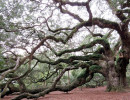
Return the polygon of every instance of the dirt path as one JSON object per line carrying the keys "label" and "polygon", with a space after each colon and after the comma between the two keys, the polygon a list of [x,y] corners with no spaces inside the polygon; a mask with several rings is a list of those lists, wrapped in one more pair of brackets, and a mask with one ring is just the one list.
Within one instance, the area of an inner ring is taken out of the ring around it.
{"label": "dirt path", "polygon": [[[69,94],[62,92],[57,92],[59,91],[53,92],[49,94],[44,97],[41,97],[37,100],[130,100],[130,92],[124,92],[120,93],[110,92],[112,93],[108,92],[103,92],[105,91],[105,87],[100,87],[96,88],[83,88],[82,90],[79,88],[76,89],[68,93]],[[9,100],[15,96],[7,96],[4,98],[0,100]],[[28,99],[23,99],[26,100]]]}

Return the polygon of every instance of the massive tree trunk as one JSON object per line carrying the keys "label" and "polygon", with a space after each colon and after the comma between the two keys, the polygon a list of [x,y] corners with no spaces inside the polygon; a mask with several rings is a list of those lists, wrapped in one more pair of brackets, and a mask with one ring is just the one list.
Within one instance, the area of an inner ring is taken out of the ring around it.
{"label": "massive tree trunk", "polygon": [[108,92],[113,91],[119,91],[126,87],[127,86],[126,77],[126,70],[127,66],[129,63],[129,59],[123,58],[119,58],[118,63],[116,66],[114,61],[110,61],[108,62],[108,66],[106,78],[108,83],[107,86],[107,91],[110,91]]}
{"label": "massive tree trunk", "polygon": [[124,31],[122,38],[121,36],[122,44],[122,50],[121,54],[122,52],[122,57],[118,59],[120,60],[117,62],[119,67],[119,75],[120,85],[123,87],[127,86],[126,77],[126,71],[128,70],[126,70],[128,63],[129,65],[130,53],[130,34],[127,30],[127,32]]}
{"label": "massive tree trunk", "polygon": [[123,53],[123,57],[126,59],[130,59],[130,33],[128,31],[127,33],[123,33],[125,34],[121,37],[122,43],[122,48],[123,52],[121,53]]}
{"label": "massive tree trunk", "polygon": [[119,62],[120,60],[120,63],[119,68],[120,66],[119,72],[119,76],[120,86],[125,87],[127,86],[126,77],[126,73],[127,69],[126,71],[127,66],[129,63],[129,59],[124,58],[120,58]]}
{"label": "massive tree trunk", "polygon": [[119,86],[119,77],[117,72],[116,72],[114,60],[110,60],[112,61],[108,61],[108,67],[107,71],[108,69],[106,77],[107,81],[107,91],[114,91],[118,90]]}
{"label": "massive tree trunk", "polygon": [[120,52],[120,55],[117,61],[117,65],[116,66],[114,61],[109,61],[108,64],[108,69],[107,69],[108,71],[106,79],[107,79],[108,83],[107,87],[107,91],[117,91],[127,86],[126,77],[126,71],[128,70],[126,70],[128,63],[129,65],[130,53],[130,34],[122,25],[122,32],[121,30],[120,35],[122,43],[122,48]]}

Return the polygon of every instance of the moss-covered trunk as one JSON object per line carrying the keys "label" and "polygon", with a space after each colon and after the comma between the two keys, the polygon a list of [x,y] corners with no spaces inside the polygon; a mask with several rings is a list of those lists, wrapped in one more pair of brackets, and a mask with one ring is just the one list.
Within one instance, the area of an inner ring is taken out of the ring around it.
{"label": "moss-covered trunk", "polygon": [[126,71],[128,70],[126,70],[128,63],[129,65],[130,53],[130,33],[129,33],[125,31],[123,32],[122,30],[121,32],[120,35],[121,33],[122,48],[120,51],[119,57],[116,61],[116,62],[111,59],[110,58],[110,62],[108,62],[108,70],[107,77],[106,77],[108,82],[107,89],[107,91],[120,91],[120,89],[122,89],[127,86],[126,77]]}
{"label": "moss-covered trunk", "polygon": [[119,77],[117,71],[116,73],[115,65],[114,61],[109,61],[108,63],[108,67],[107,71],[108,69],[106,78],[107,80],[107,91],[114,91],[118,90],[119,86]]}
{"label": "moss-covered trunk", "polygon": [[107,66],[109,66],[107,70],[108,70],[107,73],[108,71],[107,76],[106,78],[108,83],[107,86],[107,91],[119,91],[123,89],[123,88],[127,86],[126,77],[126,68],[129,63],[129,59],[123,58],[119,58],[118,63],[116,66],[114,61],[110,61],[108,64],[110,64]]}

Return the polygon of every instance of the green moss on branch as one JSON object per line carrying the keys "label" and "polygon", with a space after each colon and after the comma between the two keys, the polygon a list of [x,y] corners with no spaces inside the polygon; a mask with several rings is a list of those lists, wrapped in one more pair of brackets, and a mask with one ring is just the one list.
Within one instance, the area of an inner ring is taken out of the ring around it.
{"label": "green moss on branch", "polygon": [[46,63],[52,65],[56,65],[60,63],[73,64],[71,63],[75,60],[86,61],[93,60],[97,60],[102,58],[102,55],[100,54],[92,54],[94,55],[80,56],[72,56],[67,59],[59,59],[55,61],[49,62],[51,61],[47,61],[41,60],[35,57],[32,58],[35,59],[42,63]]}
{"label": "green moss on branch", "polygon": [[89,70],[92,71],[98,71],[102,69],[102,67],[98,65],[93,65],[89,67]]}
{"label": "green moss on branch", "polygon": [[90,48],[94,46],[96,45],[94,44],[101,44],[104,48],[106,50],[110,50],[110,46],[108,42],[105,38],[99,38],[101,39],[97,39],[88,44],[84,44],[79,47],[74,49],[64,50],[59,53],[55,54],[58,56],[60,56],[66,53],[69,53],[79,51],[85,49]]}

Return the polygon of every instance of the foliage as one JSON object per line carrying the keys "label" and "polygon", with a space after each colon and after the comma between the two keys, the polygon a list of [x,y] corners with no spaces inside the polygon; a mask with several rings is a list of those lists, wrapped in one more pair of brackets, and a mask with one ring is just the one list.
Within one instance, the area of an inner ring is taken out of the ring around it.
{"label": "foliage", "polygon": [[[126,70],[130,70],[126,67],[129,63],[130,55],[129,45],[130,43],[129,24],[129,0],[89,0],[85,1],[71,0],[17,0],[1,0],[0,3],[0,76],[0,82],[2,85],[4,90],[5,91],[1,93],[2,97],[8,93],[20,92],[20,96],[16,97],[15,100],[26,98],[30,99],[37,98],[46,94],[53,91],[62,91],[67,92],[77,87],[85,84],[90,85],[99,86],[106,85],[110,90],[115,89],[115,92],[118,86],[112,85],[114,84],[118,85],[119,84],[125,86],[124,82],[126,78]],[[124,53],[121,59],[120,53]],[[128,76],[129,78],[129,71],[127,71]],[[105,78],[107,79],[105,82]],[[119,81],[119,79],[123,81]],[[106,82],[107,84],[103,83]]]}

